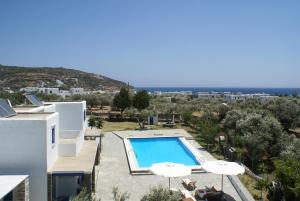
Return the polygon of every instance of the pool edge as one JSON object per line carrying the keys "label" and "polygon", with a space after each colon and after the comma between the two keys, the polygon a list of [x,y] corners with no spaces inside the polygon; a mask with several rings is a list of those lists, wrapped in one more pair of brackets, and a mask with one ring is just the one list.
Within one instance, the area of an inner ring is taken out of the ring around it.
{"label": "pool edge", "polygon": [[195,147],[186,140],[184,136],[155,136],[151,137],[147,136],[147,137],[142,136],[140,137],[135,137],[123,138],[123,142],[127,159],[130,174],[135,175],[148,174],[152,174],[149,168],[139,168],[138,164],[130,139],[135,138],[160,138],[177,137],[183,144],[193,155],[193,156],[200,165],[194,166],[188,166],[191,167],[192,173],[202,173],[204,172],[201,166],[201,165],[204,161],[201,155]]}

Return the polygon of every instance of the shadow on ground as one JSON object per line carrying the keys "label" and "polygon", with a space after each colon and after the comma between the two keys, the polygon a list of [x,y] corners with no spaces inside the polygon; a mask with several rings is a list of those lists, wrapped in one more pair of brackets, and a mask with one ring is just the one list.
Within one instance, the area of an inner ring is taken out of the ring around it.
{"label": "shadow on ground", "polygon": [[224,193],[223,198],[224,196],[224,200],[229,201],[236,201],[236,199],[235,199],[231,196],[228,194]]}

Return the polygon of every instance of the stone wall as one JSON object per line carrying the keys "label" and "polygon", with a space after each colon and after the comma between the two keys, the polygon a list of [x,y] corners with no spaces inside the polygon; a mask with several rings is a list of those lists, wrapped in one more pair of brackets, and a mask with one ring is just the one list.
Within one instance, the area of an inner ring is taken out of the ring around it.
{"label": "stone wall", "polygon": [[17,186],[13,191],[13,201],[29,201],[29,178],[27,177],[24,181]]}

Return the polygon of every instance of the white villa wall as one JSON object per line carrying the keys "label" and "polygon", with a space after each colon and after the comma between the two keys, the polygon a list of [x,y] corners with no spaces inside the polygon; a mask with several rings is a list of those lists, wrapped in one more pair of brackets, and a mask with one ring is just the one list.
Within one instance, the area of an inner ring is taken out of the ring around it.
{"label": "white villa wall", "polygon": [[48,105],[44,105],[43,108],[44,112],[56,112],[56,109],[55,104],[50,104]]}
{"label": "white villa wall", "polygon": [[[52,165],[57,153],[57,140],[55,146],[50,149],[46,148],[49,141],[51,141],[51,130],[49,130],[49,126],[56,122],[58,124],[57,118],[58,118],[57,114],[53,114],[43,120],[15,119],[6,118],[0,119],[0,138],[1,136],[0,145],[1,149],[0,156],[0,170],[1,174],[8,174],[12,175],[17,174],[25,174],[30,176],[30,201],[47,201],[47,166]],[[46,160],[48,155],[48,161]]]}
{"label": "white villa wall", "polygon": [[55,104],[56,109],[55,111],[59,113],[60,131],[66,130],[85,130],[86,128],[86,120],[85,122],[83,121],[84,117],[84,112],[86,109],[86,103],[87,102],[84,101],[80,102],[54,102],[51,104]]}
{"label": "white villa wall", "polygon": [[[54,113],[53,118],[48,119],[47,124],[47,136],[46,140],[47,146],[47,170],[52,167],[58,156],[58,151],[59,137],[59,133],[60,131],[59,126],[58,113]],[[52,143],[52,128],[55,127],[55,143]]]}
{"label": "white villa wall", "polygon": [[48,103],[55,105],[55,111],[59,113],[59,125],[60,129],[59,134],[60,142],[59,146],[58,151],[59,156],[73,156],[77,155],[80,151],[84,141],[84,133],[87,127],[87,118],[84,122],[84,114],[86,110],[86,104],[85,100],[80,102],[56,102]]}

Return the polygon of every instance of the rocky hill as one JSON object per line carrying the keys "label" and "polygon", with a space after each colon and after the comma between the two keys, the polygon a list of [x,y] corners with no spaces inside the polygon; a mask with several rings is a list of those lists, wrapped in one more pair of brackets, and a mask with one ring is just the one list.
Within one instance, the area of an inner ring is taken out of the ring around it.
{"label": "rocky hill", "polygon": [[71,87],[81,87],[87,90],[113,90],[118,89],[122,86],[126,85],[126,83],[106,77],[107,76],[98,75],[93,73],[89,73],[77,70],[64,68],[60,67],[61,68],[42,67],[38,68],[28,67],[8,66],[0,65],[0,88],[9,87],[12,89],[17,89],[30,86],[37,87],[55,87],[59,86],[63,88],[67,89]]}

